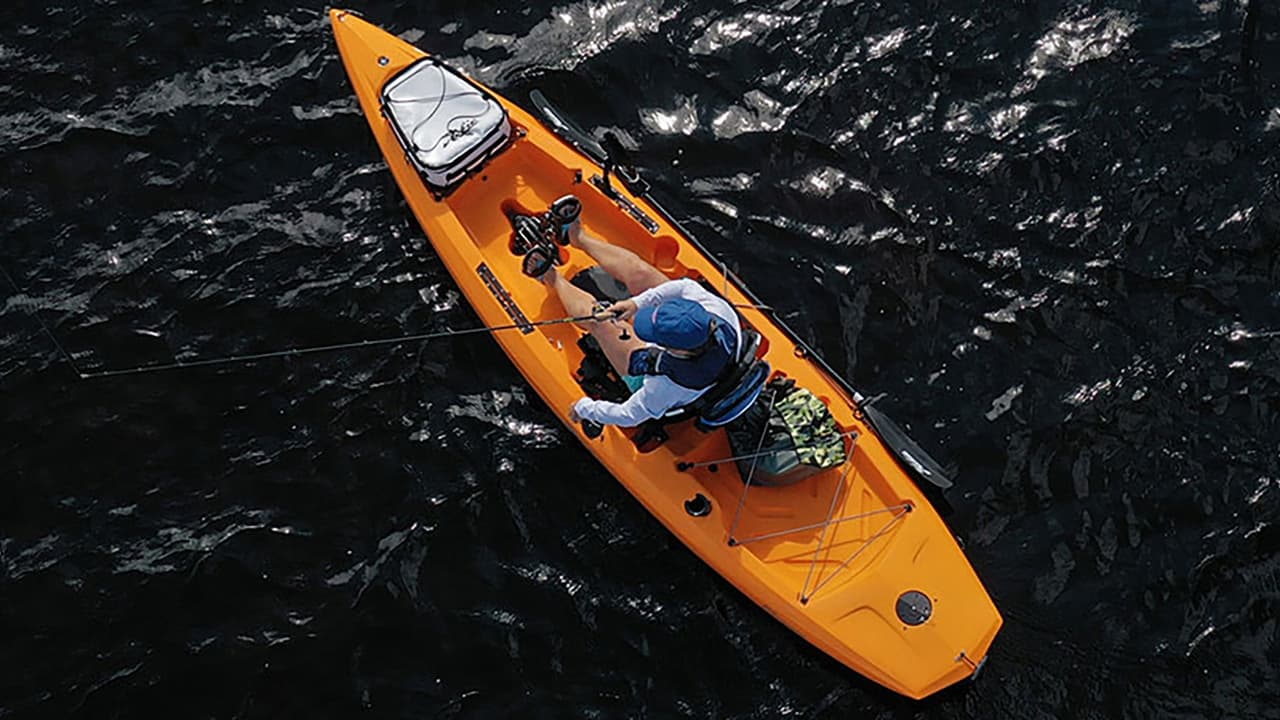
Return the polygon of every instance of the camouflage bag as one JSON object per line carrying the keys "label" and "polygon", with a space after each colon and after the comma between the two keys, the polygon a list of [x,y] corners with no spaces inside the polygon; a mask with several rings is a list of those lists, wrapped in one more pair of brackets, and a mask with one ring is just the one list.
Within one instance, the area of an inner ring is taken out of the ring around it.
{"label": "camouflage bag", "polygon": [[794,381],[785,379],[772,381],[750,410],[728,427],[731,448],[735,457],[750,456],[736,461],[744,483],[750,475],[752,484],[772,486],[793,484],[822,470],[843,464],[847,458],[844,439],[826,405],[809,391],[795,386]]}

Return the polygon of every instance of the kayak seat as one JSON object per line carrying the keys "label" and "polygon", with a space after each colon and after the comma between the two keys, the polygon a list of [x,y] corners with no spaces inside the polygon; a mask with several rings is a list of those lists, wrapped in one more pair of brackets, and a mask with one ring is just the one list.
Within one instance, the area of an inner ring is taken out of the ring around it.
{"label": "kayak seat", "polygon": [[697,417],[701,429],[708,431],[733,420],[750,406],[750,400],[742,403],[743,397],[750,396],[751,400],[758,395],[769,375],[769,364],[756,356],[761,342],[761,334],[743,324],[741,328],[742,349],[737,359],[728,366],[714,386],[695,401],[664,416],[660,421],[667,424]]}
{"label": "kayak seat", "polygon": [[598,266],[591,266],[577,273],[571,279],[571,283],[593,295],[599,301],[617,302],[628,298],[630,295],[625,285],[607,273]]}
{"label": "kayak seat", "polygon": [[[624,402],[632,392],[611,365],[595,338],[587,332],[576,341],[583,354],[583,360],[574,376],[585,395],[594,399],[615,402]],[[629,297],[626,287],[598,266],[591,266],[579,272],[571,279],[571,283],[588,292],[600,301],[617,301]]]}
{"label": "kayak seat", "polygon": [[708,432],[732,422],[744,413],[752,406],[763,390],[772,372],[769,363],[757,357],[747,368],[738,382],[721,398],[710,405],[700,413],[696,426],[701,430]]}
{"label": "kayak seat", "polygon": [[512,128],[506,109],[491,94],[433,56],[412,63],[387,81],[381,93],[381,110],[405,152],[405,157],[437,195],[455,187],[505,146],[512,135]]}

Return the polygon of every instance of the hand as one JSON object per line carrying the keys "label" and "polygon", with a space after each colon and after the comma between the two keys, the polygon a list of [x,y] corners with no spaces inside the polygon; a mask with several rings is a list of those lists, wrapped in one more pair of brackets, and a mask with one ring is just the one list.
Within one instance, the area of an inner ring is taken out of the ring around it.
{"label": "hand", "polygon": [[623,320],[628,320],[634,316],[638,309],[633,299],[626,299],[612,304],[602,311],[609,315],[614,319]]}
{"label": "hand", "polygon": [[576,410],[576,402],[571,407],[569,411],[569,419],[571,423],[578,423],[582,421],[581,417]]}

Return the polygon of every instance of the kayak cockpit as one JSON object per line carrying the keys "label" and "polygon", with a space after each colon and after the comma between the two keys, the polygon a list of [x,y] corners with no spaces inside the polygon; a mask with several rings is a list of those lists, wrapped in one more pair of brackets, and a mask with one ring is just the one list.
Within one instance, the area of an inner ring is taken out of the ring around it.
{"label": "kayak cockpit", "polygon": [[[669,277],[701,277],[678,261],[680,243],[631,209],[640,209],[615,191],[590,163],[568,168],[538,143],[522,141],[525,129],[513,123],[506,107],[485,88],[428,55],[391,74],[379,91],[380,108],[407,160],[437,200],[445,205],[466,235],[492,259],[483,270],[491,275],[490,288],[532,321],[546,315],[550,299],[542,286],[503,284],[499,277],[514,274],[493,264],[493,258],[507,256],[514,265],[523,255],[516,218],[526,220],[526,231],[545,216],[536,213],[576,187],[582,203],[582,220],[595,234],[635,253]],[[764,356],[769,344],[741,317],[742,349],[702,397],[628,433],[640,453],[651,452],[670,438],[668,428],[690,424],[703,434],[728,426],[755,407],[774,373]],[[587,396],[621,402],[631,393],[589,336],[575,337],[581,361],[566,353],[570,371]],[[627,298],[626,288],[593,266],[573,267],[572,281],[604,302]],[[799,480],[795,472],[761,473],[778,479]],[[549,337],[563,337],[563,329],[537,328]],[[749,452],[738,443],[731,442],[738,454]],[[769,421],[758,417],[753,428]]]}

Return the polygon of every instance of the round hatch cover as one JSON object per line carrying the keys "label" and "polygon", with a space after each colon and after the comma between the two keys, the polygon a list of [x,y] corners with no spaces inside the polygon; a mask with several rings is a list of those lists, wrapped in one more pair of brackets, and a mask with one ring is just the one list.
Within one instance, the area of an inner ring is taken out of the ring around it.
{"label": "round hatch cover", "polygon": [[902,594],[898,599],[896,606],[896,613],[901,621],[910,626],[917,626],[925,622],[930,618],[932,611],[932,604],[929,598],[921,591],[911,590]]}

